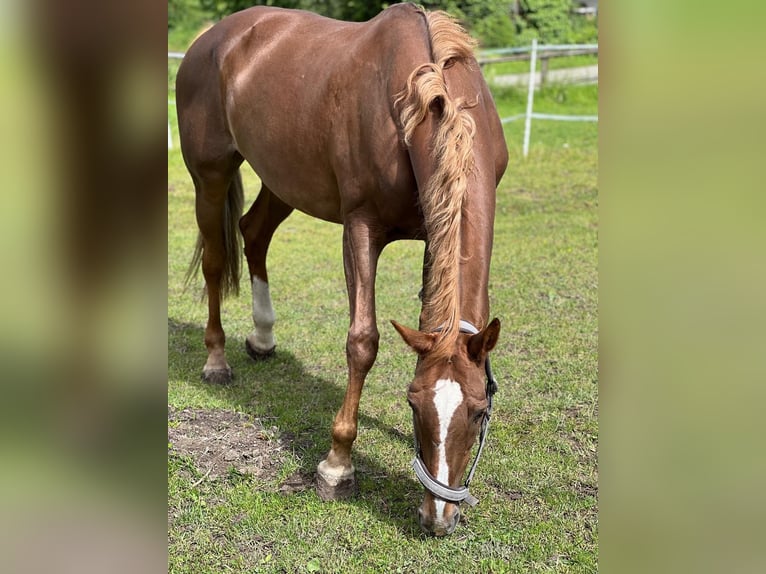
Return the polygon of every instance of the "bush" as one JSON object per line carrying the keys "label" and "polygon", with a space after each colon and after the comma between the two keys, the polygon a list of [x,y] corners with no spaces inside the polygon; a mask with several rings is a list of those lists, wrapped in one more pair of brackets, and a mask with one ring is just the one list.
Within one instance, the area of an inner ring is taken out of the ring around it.
{"label": "bush", "polygon": [[[478,38],[483,48],[500,47],[529,44],[534,37],[543,43],[595,43],[598,37],[597,20],[572,15],[572,0],[435,0],[422,2],[425,8],[433,10],[445,10],[462,20],[471,33]],[[181,49],[201,28],[206,21],[219,19],[226,15],[253,5],[261,4],[310,10],[337,19],[360,21],[369,19],[394,2],[351,0],[168,0],[169,45]]]}
{"label": "bush", "polygon": [[537,38],[540,43],[563,44],[572,42],[573,36],[573,27],[572,4],[571,0],[519,0],[519,14],[517,18],[517,24],[523,44],[529,44],[532,38]]}
{"label": "bush", "polygon": [[485,18],[478,21],[473,27],[472,31],[479,39],[482,47],[502,47],[514,45],[517,39],[517,35],[515,27],[508,14],[493,13]]}

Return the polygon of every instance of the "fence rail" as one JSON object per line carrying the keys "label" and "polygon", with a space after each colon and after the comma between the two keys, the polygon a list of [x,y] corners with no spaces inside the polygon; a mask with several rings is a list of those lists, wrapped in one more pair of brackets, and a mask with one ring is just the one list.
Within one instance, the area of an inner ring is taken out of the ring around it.
{"label": "fence rail", "polygon": [[[502,124],[523,119],[525,120],[525,126],[523,144],[523,156],[527,158],[530,144],[532,120],[579,121],[598,122],[598,116],[588,115],[566,115],[537,113],[533,112],[534,98],[534,90],[536,82],[536,65],[538,57],[544,58],[545,69],[541,71],[541,86],[544,82],[547,71],[547,61],[552,57],[559,57],[583,54],[598,54],[598,44],[580,45],[537,45],[537,40],[533,39],[531,47],[508,48],[484,51],[478,62],[482,65],[517,60],[530,59],[530,69],[528,77],[528,92],[526,113],[506,117],[501,119]],[[538,55],[541,50],[542,56]],[[494,58],[490,56],[499,56]]]}
{"label": "fence rail", "polygon": [[[586,55],[598,55],[598,44],[576,44],[556,45],[544,44],[537,47],[537,57],[540,61],[540,81],[541,85],[546,83],[548,78],[549,62],[552,58]],[[478,62],[482,68],[488,65],[509,62],[531,60],[532,46],[492,49],[480,51]]]}
{"label": "fence rail", "polygon": [[[561,52],[574,51],[581,53],[594,54],[598,53],[598,44],[542,44],[537,47],[538,52],[546,53],[550,52],[552,57],[557,53],[563,56],[572,55],[574,54],[560,54]],[[481,50],[479,56],[479,62],[482,63],[482,60],[488,61],[493,56],[503,57],[510,54],[520,54],[531,53],[532,49],[532,45],[528,46],[490,49]],[[528,59],[529,56],[523,56],[519,59]]]}

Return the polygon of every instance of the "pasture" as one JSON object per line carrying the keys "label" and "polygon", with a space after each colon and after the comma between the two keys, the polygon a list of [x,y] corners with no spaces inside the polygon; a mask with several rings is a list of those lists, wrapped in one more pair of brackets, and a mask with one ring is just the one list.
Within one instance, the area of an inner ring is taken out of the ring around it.
{"label": "pasture", "polygon": [[[277,230],[269,256],[270,287],[277,316],[277,352],[270,360],[254,363],[244,351],[244,337],[252,329],[250,287],[243,279],[240,296],[225,301],[222,318],[227,337],[227,355],[236,377],[231,387],[211,386],[199,378],[207,354],[202,341],[207,306],[200,301],[202,278],[186,290],[182,282],[196,239],[193,189],[174,137],[175,148],[168,151],[168,404],[169,408],[168,521],[169,571],[175,573],[260,572],[596,572],[598,539],[597,399],[597,284],[598,216],[596,124],[534,123],[530,157],[521,158],[522,121],[505,126],[511,163],[498,191],[490,290],[491,316],[502,320],[502,333],[491,360],[499,384],[488,442],[470,490],[481,500],[476,508],[464,508],[464,517],[453,535],[439,540],[422,535],[414,514],[423,492],[409,465],[413,456],[411,415],[404,393],[414,371],[415,358],[387,321],[391,319],[417,327],[423,243],[395,242],[382,253],[377,280],[378,323],[381,334],[379,357],[368,377],[361,402],[355,461],[360,490],[357,498],[342,502],[321,503],[312,487],[313,473],[330,446],[330,427],[346,385],[345,340],[348,312],[341,254],[341,227],[295,213]],[[596,114],[597,87],[545,88],[536,100],[536,111]],[[523,111],[523,96],[511,89],[496,94],[500,117]],[[248,207],[260,188],[256,176],[242,166]]]}

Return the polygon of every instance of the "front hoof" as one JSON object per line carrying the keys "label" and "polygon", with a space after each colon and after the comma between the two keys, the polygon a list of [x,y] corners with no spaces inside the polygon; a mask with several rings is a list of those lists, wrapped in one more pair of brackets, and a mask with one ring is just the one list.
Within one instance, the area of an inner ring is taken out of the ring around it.
{"label": "front hoof", "polygon": [[317,471],[317,484],[316,488],[318,496],[324,501],[349,499],[358,493],[358,489],[353,466],[349,469],[329,467],[324,459],[318,466]]}
{"label": "front hoof", "polygon": [[229,366],[224,369],[214,369],[204,368],[202,374],[203,381],[214,384],[227,385],[231,383],[233,379],[233,371]]}
{"label": "front hoof", "polygon": [[268,358],[274,355],[276,345],[267,350],[261,350],[254,347],[248,339],[245,339],[245,345],[247,354],[255,361],[260,361]]}

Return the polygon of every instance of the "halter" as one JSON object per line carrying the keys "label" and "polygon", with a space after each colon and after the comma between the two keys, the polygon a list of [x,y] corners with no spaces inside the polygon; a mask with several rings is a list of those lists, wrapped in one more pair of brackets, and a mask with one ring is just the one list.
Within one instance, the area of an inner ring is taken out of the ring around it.
{"label": "halter", "polygon": [[[457,488],[453,488],[439,481],[432,476],[423,462],[416,431],[414,435],[415,457],[412,463],[413,468],[418,479],[427,491],[439,499],[455,503],[465,502],[472,507],[478,503],[478,499],[471,495],[468,489],[484,447],[489,426],[493,403],[493,396],[497,390],[498,386],[492,372],[489,357],[485,358],[486,388],[486,394],[488,405],[483,417],[481,426],[477,453],[463,486]],[[479,330],[469,322],[460,320],[460,332],[473,335],[478,334]]]}

